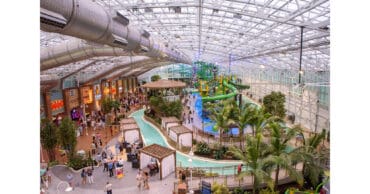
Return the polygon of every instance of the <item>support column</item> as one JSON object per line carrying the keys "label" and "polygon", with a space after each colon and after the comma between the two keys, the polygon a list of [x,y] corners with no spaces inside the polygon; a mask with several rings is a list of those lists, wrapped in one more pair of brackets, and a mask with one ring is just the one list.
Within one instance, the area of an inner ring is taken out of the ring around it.
{"label": "support column", "polygon": [[51,120],[52,118],[51,104],[51,100],[50,93],[49,91],[44,91],[46,92],[42,92],[42,98],[44,99],[44,103],[45,117]]}

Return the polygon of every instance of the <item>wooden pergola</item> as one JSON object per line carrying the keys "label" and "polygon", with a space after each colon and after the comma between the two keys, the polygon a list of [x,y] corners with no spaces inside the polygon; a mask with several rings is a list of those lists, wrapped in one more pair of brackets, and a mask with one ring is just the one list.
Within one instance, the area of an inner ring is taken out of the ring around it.
{"label": "wooden pergola", "polygon": [[[122,132],[123,137],[124,135],[126,142],[132,143],[135,141],[131,139],[133,138],[135,139],[135,135],[136,135],[135,131],[137,131],[138,137],[141,141],[140,129],[138,125],[136,124],[136,120],[135,123],[131,123],[123,124],[121,123],[120,129]],[[134,136],[134,137],[129,136],[131,135]],[[130,137],[127,137],[128,136]],[[128,140],[130,141],[127,141]]]}
{"label": "wooden pergola", "polygon": [[130,117],[131,118],[128,118],[120,120],[120,124],[127,124],[136,123],[136,120],[134,118]]}
{"label": "wooden pergola", "polygon": [[143,85],[141,86],[144,88],[155,89],[172,88],[182,88],[186,87],[186,83],[178,81],[170,80],[166,80],[162,79],[154,82],[150,82]]}
{"label": "wooden pergola", "polygon": [[[172,135],[171,131],[172,132],[178,137],[176,139],[177,145],[181,145],[182,146],[181,141],[186,141],[187,146],[191,147],[193,137],[193,133],[190,129],[183,125],[178,125],[180,126],[174,126],[169,129],[170,130],[169,135],[172,140]],[[186,139],[187,136],[190,139]]]}
{"label": "wooden pergola", "polygon": [[[156,159],[159,161],[160,180],[162,180],[163,174],[163,166],[170,167],[171,167],[171,160],[172,160],[171,156],[173,155],[173,169],[175,172],[175,177],[176,175],[176,151],[166,147],[156,144],[151,144],[151,145],[144,147],[143,148],[139,150],[140,158],[140,168],[142,169],[146,167],[145,161],[146,161],[142,155],[143,154],[147,155]],[[166,176],[172,172],[168,172],[170,173],[163,175]]]}
{"label": "wooden pergola", "polygon": [[167,126],[165,126],[169,123],[176,123],[181,124],[181,121],[177,118],[173,116],[171,117],[161,117],[161,125],[162,129],[166,129]]}

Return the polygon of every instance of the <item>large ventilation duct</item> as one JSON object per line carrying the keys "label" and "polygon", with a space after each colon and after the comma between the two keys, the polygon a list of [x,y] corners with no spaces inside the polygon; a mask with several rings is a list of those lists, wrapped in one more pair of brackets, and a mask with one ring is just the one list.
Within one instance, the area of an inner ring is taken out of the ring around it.
{"label": "large ventilation duct", "polygon": [[41,0],[41,12],[40,16],[41,22],[41,29],[45,31],[59,33],[72,36],[91,41],[116,47],[122,48],[129,51],[140,52],[145,52],[147,56],[188,64],[192,64],[190,58],[177,51],[168,48],[158,41],[153,39],[147,31],[140,31],[129,25],[129,20],[118,12],[117,11],[112,14],[101,6],[89,0]]}
{"label": "large ventilation duct", "polygon": [[105,56],[123,56],[128,54],[128,52],[121,48],[98,44],[92,44],[80,39],[72,39],[59,45],[58,45],[41,49],[40,55],[40,67],[41,71],[42,71],[79,61],[94,57]]}

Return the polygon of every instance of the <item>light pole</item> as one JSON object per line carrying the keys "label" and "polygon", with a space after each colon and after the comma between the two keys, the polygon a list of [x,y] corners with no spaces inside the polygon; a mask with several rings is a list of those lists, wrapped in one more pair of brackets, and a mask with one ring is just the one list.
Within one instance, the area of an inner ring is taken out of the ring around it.
{"label": "light pole", "polygon": [[60,190],[59,192],[59,188],[62,184],[66,184],[67,186],[64,190],[65,192],[69,192],[73,190],[73,189],[69,184],[69,183],[65,181],[62,181],[58,183],[57,188],[57,193],[59,194]]}
{"label": "light pole", "polygon": [[194,154],[192,150],[192,147],[189,153],[190,158],[188,160],[190,163],[190,184],[189,189],[190,187],[189,193],[192,194],[195,192],[192,190],[192,167],[193,169],[192,159]]}

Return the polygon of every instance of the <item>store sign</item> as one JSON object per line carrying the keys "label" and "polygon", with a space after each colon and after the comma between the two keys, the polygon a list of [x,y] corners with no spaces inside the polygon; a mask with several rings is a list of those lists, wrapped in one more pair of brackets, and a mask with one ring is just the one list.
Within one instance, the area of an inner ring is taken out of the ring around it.
{"label": "store sign", "polygon": [[94,87],[95,97],[96,100],[100,100],[101,99],[101,95],[100,86],[99,85],[95,85]]}
{"label": "store sign", "polygon": [[105,95],[109,95],[109,88],[107,87],[105,87],[103,91],[103,92]]}
{"label": "store sign", "polygon": [[82,94],[83,102],[84,104],[88,104],[92,103],[93,99],[92,98],[92,90],[88,87],[86,87],[82,89]]}
{"label": "store sign", "polygon": [[111,94],[116,94],[116,88],[111,88]]}
{"label": "store sign", "polygon": [[51,102],[51,110],[54,111],[64,108],[64,104],[63,100],[54,100],[52,101]]}
{"label": "store sign", "polygon": [[61,90],[51,90],[50,97],[50,106],[52,113],[52,115],[56,115],[60,113],[64,112],[64,106],[63,95]]}

